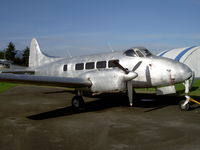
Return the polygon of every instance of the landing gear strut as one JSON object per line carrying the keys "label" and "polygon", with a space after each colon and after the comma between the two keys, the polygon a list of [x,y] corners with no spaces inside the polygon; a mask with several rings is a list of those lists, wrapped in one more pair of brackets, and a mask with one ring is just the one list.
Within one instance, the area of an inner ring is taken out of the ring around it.
{"label": "landing gear strut", "polygon": [[83,99],[82,96],[77,96],[79,95],[75,96],[74,96],[72,100],[72,107],[76,110],[81,111],[85,110],[85,104]]}
{"label": "landing gear strut", "polygon": [[181,100],[179,103],[179,108],[183,111],[188,111],[190,108],[190,98],[186,97],[186,100]]}
{"label": "landing gear strut", "polygon": [[191,103],[195,103],[199,105],[200,105],[200,102],[191,98],[191,97],[186,95],[185,98],[186,96],[186,100],[180,101],[179,106],[180,109],[184,111],[186,111],[190,109],[191,107]]}
{"label": "landing gear strut", "polygon": [[188,111],[190,108],[190,103],[192,99],[191,100],[190,96],[188,96],[189,91],[191,87],[192,83],[190,83],[189,79],[185,81],[186,82],[182,84],[185,86],[185,93],[186,95],[185,96],[186,100],[181,100],[179,103],[179,108],[183,111]]}

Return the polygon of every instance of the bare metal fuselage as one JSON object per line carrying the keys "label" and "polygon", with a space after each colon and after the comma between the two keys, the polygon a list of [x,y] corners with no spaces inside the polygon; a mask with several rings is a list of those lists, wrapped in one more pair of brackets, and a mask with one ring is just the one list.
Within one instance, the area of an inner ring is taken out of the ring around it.
{"label": "bare metal fuselage", "polygon": [[[38,67],[34,68],[35,72],[35,75],[46,76],[71,77],[75,77],[82,78],[90,80],[92,84],[91,87],[84,89],[93,92],[112,92],[117,91],[115,92],[125,91],[127,88],[126,82],[124,82],[126,77],[123,71],[116,67],[108,67],[108,61],[113,60],[119,60],[120,64],[129,70],[132,70],[135,65],[140,61],[142,61],[141,65],[138,68],[135,72],[139,75],[131,81],[134,88],[138,87],[145,88],[163,86],[174,85],[172,84],[183,82],[188,79],[191,75],[191,70],[185,65],[176,61],[169,59],[157,56],[139,57],[128,56],[124,55],[123,51],[119,51],[121,52],[116,52],[100,54],[68,58],[59,59],[55,62],[47,63]],[[85,69],[85,62],[95,62],[95,66],[94,69]],[[106,61],[106,68],[96,68],[96,63],[99,61]],[[74,66],[78,63],[84,63],[84,68],[83,70],[76,70]],[[63,65],[67,65],[67,71],[63,71]]]}

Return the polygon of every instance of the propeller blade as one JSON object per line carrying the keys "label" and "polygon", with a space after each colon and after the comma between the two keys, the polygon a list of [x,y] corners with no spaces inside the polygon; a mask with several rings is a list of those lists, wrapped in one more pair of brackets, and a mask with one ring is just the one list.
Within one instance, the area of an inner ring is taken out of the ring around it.
{"label": "propeller blade", "polygon": [[130,75],[129,76],[125,76],[125,80],[127,81],[127,85],[128,95],[130,106],[133,106],[133,90],[132,79],[133,79],[139,75],[135,72],[134,71],[141,65],[142,61],[140,61],[133,67],[132,71],[130,71],[126,68],[124,68],[121,64],[120,65],[118,61],[114,60],[111,62],[118,67],[120,69],[125,72],[126,75]]}
{"label": "propeller blade", "polygon": [[128,95],[130,106],[133,106],[133,93],[132,80],[131,80],[127,82],[128,94]]}
{"label": "propeller blade", "polygon": [[191,90],[192,88],[192,86],[194,82],[195,77],[195,73],[193,71],[192,73],[192,77],[189,79],[190,81],[189,89]]}
{"label": "propeller blade", "polygon": [[185,85],[185,94],[188,94],[189,93],[190,85],[189,80],[185,80],[184,87]]}
{"label": "propeller blade", "polygon": [[141,65],[142,61],[140,61],[133,67],[132,71],[134,72],[137,68],[138,70],[138,67]]}
{"label": "propeller blade", "polygon": [[191,77],[187,80],[184,80],[186,81],[182,84],[185,86],[185,94],[188,94],[192,88],[193,82],[194,82],[195,76],[194,72],[193,72]]}
{"label": "propeller blade", "polygon": [[114,60],[111,62],[115,65],[120,69],[126,73],[124,74],[128,74],[129,72],[130,71],[126,68],[125,68],[121,65],[120,65],[118,61]]}

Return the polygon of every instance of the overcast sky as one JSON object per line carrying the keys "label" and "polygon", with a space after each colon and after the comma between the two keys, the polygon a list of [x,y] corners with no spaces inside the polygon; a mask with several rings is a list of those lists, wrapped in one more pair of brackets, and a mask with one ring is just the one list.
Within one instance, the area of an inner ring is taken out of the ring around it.
{"label": "overcast sky", "polygon": [[200,45],[200,0],[0,0],[0,50],[3,50],[11,40],[16,45],[16,49],[24,49],[25,47],[30,45],[30,42],[33,37],[37,38],[42,50],[50,55],[67,56],[67,50],[74,56],[92,53],[107,52],[112,50],[110,49],[119,50],[137,46],[143,46],[148,48],[154,53],[156,53],[166,49],[189,46],[196,45]]}

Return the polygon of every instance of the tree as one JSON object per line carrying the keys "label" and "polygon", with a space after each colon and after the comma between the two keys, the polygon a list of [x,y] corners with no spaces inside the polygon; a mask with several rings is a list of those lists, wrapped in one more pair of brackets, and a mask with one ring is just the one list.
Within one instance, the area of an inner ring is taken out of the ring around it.
{"label": "tree", "polygon": [[0,51],[0,59],[4,59],[4,52],[2,51]]}
{"label": "tree", "polygon": [[10,42],[7,47],[5,53],[6,59],[9,60],[14,61],[15,57],[15,53],[16,55],[15,50],[15,45],[11,42]]}
{"label": "tree", "polygon": [[23,61],[22,65],[27,66],[28,66],[29,62],[29,56],[30,50],[28,46],[27,46],[25,50],[24,51],[22,59],[22,63]]}

